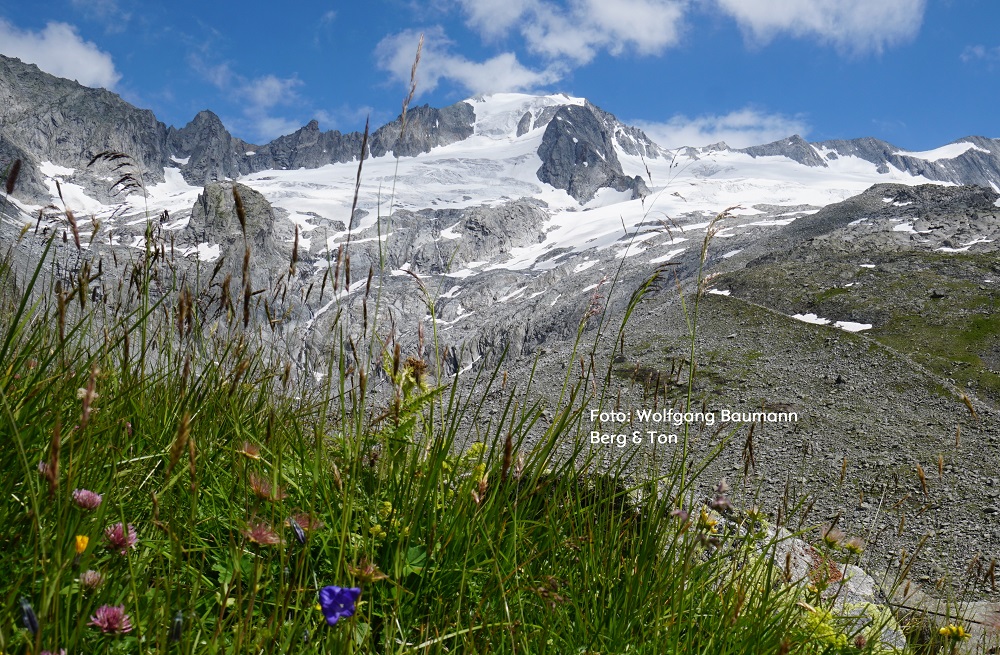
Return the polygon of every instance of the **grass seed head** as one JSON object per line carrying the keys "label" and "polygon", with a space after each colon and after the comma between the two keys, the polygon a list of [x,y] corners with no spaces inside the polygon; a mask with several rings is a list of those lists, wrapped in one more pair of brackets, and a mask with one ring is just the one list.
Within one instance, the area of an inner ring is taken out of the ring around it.
{"label": "grass seed head", "polygon": [[234,200],[237,217],[240,224],[242,234],[245,242],[247,241],[246,230],[246,214],[244,205],[240,194],[235,183],[232,188],[232,193]]}
{"label": "grass seed head", "polygon": [[176,465],[181,455],[187,446],[190,435],[190,412],[185,411],[179,424],[177,430],[175,437],[170,449],[168,466],[166,474],[169,476]]}
{"label": "grass seed head", "polygon": [[22,163],[21,159],[15,159],[15,160],[7,172],[7,176],[5,182],[5,190],[7,195],[9,196],[13,193],[21,168]]}

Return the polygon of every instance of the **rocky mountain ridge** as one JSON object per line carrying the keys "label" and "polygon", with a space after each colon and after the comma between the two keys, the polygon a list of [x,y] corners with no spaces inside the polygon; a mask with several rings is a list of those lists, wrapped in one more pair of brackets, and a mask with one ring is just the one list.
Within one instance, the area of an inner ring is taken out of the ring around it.
{"label": "rocky mountain ridge", "polygon": [[875,164],[877,173],[887,173],[890,167],[933,181],[956,184],[972,184],[1000,189],[1000,140],[976,136],[964,137],[935,150],[924,153],[910,153],[882,140],[870,137],[847,140],[833,140],[809,143],[796,134],[788,138],[767,144],[734,150],[756,157],[769,156],[783,156],[810,167],[827,167],[830,162],[846,156],[853,156]]}
{"label": "rocky mountain ridge", "polygon": [[[233,179],[266,170],[313,169],[330,164],[358,161],[363,135],[359,132],[320,131],[317,120],[266,144],[252,144],[231,135],[216,114],[202,110],[185,127],[167,127],[148,110],[137,109],[109,91],[90,88],[46,74],[34,66],[0,55],[0,94],[7,102],[0,120],[0,154],[5,161],[22,160],[20,195],[38,203],[53,196],[39,167],[45,162],[74,170],[74,180],[99,197],[101,182],[86,174],[88,157],[104,149],[127,152],[137,161],[149,183],[163,182],[165,168],[177,167],[186,182],[199,186],[215,180]],[[651,180],[624,171],[616,152],[652,160],[659,158],[697,160],[718,152],[742,153],[754,157],[783,157],[810,168],[824,168],[842,157],[852,157],[875,164],[878,175],[896,171],[931,181],[1000,187],[1000,141],[978,136],[965,137],[927,153],[912,153],[872,137],[809,143],[797,135],[771,143],[736,150],[720,144],[669,151],[654,143],[641,130],[628,126],[590,102],[565,96],[539,105],[526,96],[515,126],[507,125],[502,134],[514,138],[542,128],[545,132],[537,151],[541,163],[536,176],[538,181],[566,191],[582,205],[592,200],[599,189],[613,189],[637,199],[649,195]],[[371,130],[366,156],[414,157],[484,132],[478,110],[486,99],[480,96],[439,109],[425,106],[409,108],[404,131],[401,118]]]}
{"label": "rocky mountain ridge", "polygon": [[[355,161],[361,156],[362,132],[320,131],[316,120],[296,131],[259,146],[232,136],[217,115],[204,109],[182,128],[167,127],[148,110],[137,109],[107,90],[90,88],[46,74],[33,65],[0,55],[0,94],[8,100],[0,126],[0,147],[9,159],[22,159],[23,180],[19,190],[23,197],[35,200],[50,196],[38,168],[45,161],[64,168],[84,169],[89,156],[106,149],[130,153],[151,182],[164,181],[164,167],[177,166],[188,183],[198,185],[272,169],[317,168],[328,164]],[[610,114],[588,103],[574,110],[578,121],[587,120],[587,141],[578,147],[550,147],[544,154],[539,179],[570,191],[578,200],[587,201],[600,186],[643,192],[635,181],[626,179],[608,144],[617,138],[629,152],[641,152],[650,157],[659,156],[659,148],[637,129],[623,125]],[[475,132],[476,115],[470,102],[464,101],[439,109],[425,105],[409,108],[404,131],[401,117],[372,131],[365,156],[411,157],[467,138]],[[600,144],[593,171],[584,171],[587,183],[572,180],[562,169],[580,170],[588,159],[585,151],[592,142]],[[557,111],[547,111],[533,117],[530,110],[524,113],[533,130],[549,126]],[[81,175],[79,181],[96,192],[98,186]],[[559,141],[554,134],[546,142]],[[528,132],[527,122],[519,131]]]}

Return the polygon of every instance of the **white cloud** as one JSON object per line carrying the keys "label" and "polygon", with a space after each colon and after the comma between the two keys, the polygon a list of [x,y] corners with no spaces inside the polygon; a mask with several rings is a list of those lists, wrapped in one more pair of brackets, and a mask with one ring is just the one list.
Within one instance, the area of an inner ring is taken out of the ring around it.
{"label": "white cloud", "polygon": [[804,137],[810,128],[801,117],[790,117],[779,114],[770,114],[748,107],[722,115],[705,115],[693,118],[678,114],[663,122],[632,121],[634,125],[644,131],[653,141],[666,148],[675,148],[685,146],[703,146],[724,141],[731,147],[740,148],[772,142],[796,134]]}
{"label": "white cloud", "polygon": [[677,44],[681,37],[684,15],[690,0],[571,0],[566,4],[545,0],[457,0],[465,13],[468,25],[488,38],[503,36],[512,29],[518,29],[531,51],[552,58],[566,58],[578,64],[588,63],[599,51],[606,50],[615,56],[631,49],[643,55],[658,54],[666,48]]}
{"label": "white cloud", "polygon": [[16,57],[27,63],[32,63],[50,74],[74,80],[85,86],[113,89],[121,78],[109,54],[100,50],[96,44],[82,39],[74,26],[60,22],[50,22],[39,32],[23,30],[0,18],[0,52],[8,56]]}
{"label": "white cloud", "polygon": [[300,104],[300,97],[295,89],[303,85],[302,81],[295,77],[287,78],[280,78],[274,75],[266,75],[261,77],[250,79],[241,78],[235,90],[236,95],[246,101],[243,109],[244,119],[241,124],[246,125],[249,132],[259,141],[269,141],[273,138],[293,132],[303,125],[283,116],[273,115],[276,107]]}
{"label": "white cloud", "polygon": [[103,23],[107,34],[117,34],[125,31],[132,16],[132,12],[123,10],[117,0],[70,0],[73,8],[83,13],[86,17]]}
{"label": "white cloud", "polygon": [[237,126],[244,127],[257,136],[257,140],[261,143],[268,142],[279,136],[290,134],[302,127],[300,123],[284,117],[262,114],[258,115],[251,115],[237,121]]}
{"label": "white cloud", "polygon": [[642,0],[618,0],[614,3],[603,0],[585,0],[577,13],[600,37],[598,44],[609,49],[614,55],[624,51],[626,45],[631,45],[641,54],[656,54],[679,41],[686,3],[673,0],[660,1]]}
{"label": "white cloud", "polygon": [[395,116],[390,112],[379,110],[371,106],[365,105],[354,106],[346,104],[330,110],[320,109],[314,111],[313,116],[321,123],[321,128],[326,130],[335,129],[345,132],[362,131],[367,118],[373,130],[382,124],[393,120]]}
{"label": "white cloud", "polygon": [[249,108],[253,110],[266,110],[278,105],[290,105],[299,99],[295,89],[303,85],[303,82],[296,77],[286,78],[280,78],[274,75],[266,75],[262,77],[241,81],[235,93],[249,102]]}
{"label": "white cloud", "polygon": [[233,127],[250,135],[256,140],[263,142],[294,131],[302,125],[288,118],[274,115],[275,108],[282,106],[302,105],[302,98],[296,90],[305,84],[295,76],[283,78],[270,74],[255,78],[247,78],[233,71],[228,62],[209,64],[199,55],[193,54],[188,57],[188,64],[208,82],[220,90],[242,100],[242,117],[234,121]]}
{"label": "white cloud", "polygon": [[467,21],[469,25],[484,35],[493,37],[501,35],[517,23],[530,6],[535,4],[533,0],[458,0],[467,15]]}
{"label": "white cloud", "polygon": [[885,48],[914,38],[920,29],[927,0],[714,0],[720,9],[734,18],[747,35],[754,41],[765,44],[783,32],[798,37],[816,37],[844,51],[855,53],[880,52]]}
{"label": "white cloud", "polygon": [[982,45],[976,45],[972,46],[967,46],[963,51],[960,57],[962,61],[967,63],[977,61],[995,62],[1000,61],[1000,46],[990,48]]}
{"label": "white cloud", "polygon": [[207,81],[214,86],[223,90],[228,89],[235,76],[228,62],[212,65],[205,62],[199,54],[192,54],[188,56],[188,64]]}
{"label": "white cloud", "polygon": [[[513,53],[506,52],[481,62],[477,62],[451,52],[452,41],[448,40],[441,27],[434,27],[424,33],[424,43],[416,76],[418,93],[432,91],[443,78],[456,83],[472,94],[507,91],[524,91],[537,89],[558,80],[562,76],[556,67],[540,70],[533,70],[521,64]],[[376,57],[379,68],[387,71],[393,80],[408,86],[420,33],[413,30],[403,32],[385,37],[376,47]]]}

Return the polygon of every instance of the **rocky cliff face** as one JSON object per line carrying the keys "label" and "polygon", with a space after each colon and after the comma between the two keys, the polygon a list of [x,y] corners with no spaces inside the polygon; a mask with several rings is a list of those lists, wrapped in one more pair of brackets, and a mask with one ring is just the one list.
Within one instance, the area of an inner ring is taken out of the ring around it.
{"label": "rocky cliff face", "polygon": [[264,146],[256,147],[248,157],[250,169],[254,171],[274,169],[317,168],[327,164],[354,161],[361,155],[362,133],[354,132],[343,134],[337,130],[321,132],[317,121],[313,120],[292,134],[279,137]]}
{"label": "rocky cliff face", "polygon": [[738,150],[754,157],[767,156],[784,156],[806,166],[818,166],[825,167],[826,164],[813,147],[798,135],[794,135],[786,139],[768,144],[753,146]]}
{"label": "rocky cliff face", "polygon": [[433,147],[447,145],[465,139],[472,135],[475,115],[471,106],[463,101],[441,109],[432,108],[426,105],[409,109],[406,116],[406,128],[401,140],[400,135],[402,124],[401,117],[377,129],[372,136],[370,150],[372,156],[378,157],[389,153],[401,157],[409,157],[430,151]]}
{"label": "rocky cliff face", "polygon": [[625,177],[614,147],[613,137],[590,108],[567,104],[557,110],[546,128],[538,153],[543,162],[537,173],[539,180],[566,191],[581,203],[591,200],[599,189],[607,187],[620,191],[631,191],[633,198],[648,195],[648,190],[640,177]]}
{"label": "rocky cliff face", "polygon": [[194,185],[202,185],[251,172],[246,161],[247,157],[245,153],[251,150],[253,146],[231,136],[218,117],[210,111],[205,110],[198,113],[192,121],[180,129],[170,128],[167,135],[167,146],[175,164],[180,163],[182,174],[187,181]]}
{"label": "rocky cliff face", "polygon": [[40,71],[36,66],[0,55],[0,96],[4,103],[0,117],[0,147],[9,152],[20,151],[26,181],[35,183],[21,187],[23,193],[36,197],[44,194],[34,173],[42,162],[47,161],[63,167],[83,169],[92,155],[103,150],[126,150],[146,169],[152,181],[163,181],[163,167],[170,159],[165,147],[167,128],[157,120],[151,111],[138,109],[123,100],[117,95],[102,89],[91,89]]}

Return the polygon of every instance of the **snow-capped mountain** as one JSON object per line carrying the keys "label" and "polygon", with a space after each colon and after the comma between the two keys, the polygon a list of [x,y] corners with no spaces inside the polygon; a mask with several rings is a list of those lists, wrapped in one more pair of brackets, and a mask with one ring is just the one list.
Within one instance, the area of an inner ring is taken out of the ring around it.
{"label": "snow-capped mountain", "polygon": [[[111,93],[50,76],[15,59],[0,57],[0,96],[9,99],[0,130],[0,158],[23,164],[12,201],[24,214],[2,218],[14,230],[32,216],[40,230],[65,230],[64,207],[89,218],[79,229],[80,247],[95,259],[107,250],[133,252],[146,248],[146,216],[157,217],[158,240],[169,239],[172,253],[189,267],[224,265],[220,275],[239,273],[243,242],[237,243],[230,189],[235,182],[257,210],[254,256],[263,286],[268,272],[286,267],[294,247],[299,261],[293,282],[304,292],[304,304],[285,324],[307,336],[320,329],[330,298],[305,291],[322,285],[347,245],[355,271],[388,267],[390,286],[403,284],[413,273],[431,283],[436,315],[456,350],[455,368],[476,360],[493,344],[512,338],[527,352],[553,332],[572,332],[581,300],[617,268],[637,279],[667,261],[692,271],[709,221],[723,209],[732,208],[724,229],[715,234],[725,261],[782,227],[880,183],[1000,185],[1000,141],[972,136],[927,152],[908,152],[874,139],[809,143],[797,136],[750,148],[732,149],[724,144],[668,150],[585,99],[561,95],[498,94],[471,98],[444,108],[412,107],[405,117],[373,130],[366,143],[362,133],[321,132],[316,122],[261,146],[232,137],[215,114],[204,110],[182,129],[168,127]],[[115,187],[116,170],[91,156],[107,149],[130,154],[146,189]],[[412,321],[425,315],[422,301],[401,290],[397,303]]]}

